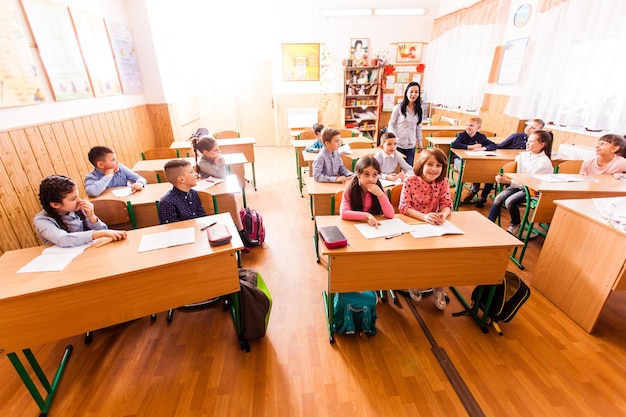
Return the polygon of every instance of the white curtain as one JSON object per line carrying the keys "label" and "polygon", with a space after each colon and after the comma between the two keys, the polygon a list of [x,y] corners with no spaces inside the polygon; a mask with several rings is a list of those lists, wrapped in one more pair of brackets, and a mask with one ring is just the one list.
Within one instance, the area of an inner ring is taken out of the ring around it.
{"label": "white curtain", "polygon": [[497,0],[484,0],[469,7],[435,20],[432,38],[428,46],[428,55],[426,59],[426,79],[425,83],[426,99],[435,105],[443,105],[453,110],[476,111],[480,109],[488,79],[496,43],[496,23],[501,3]]}
{"label": "white curtain", "polygon": [[526,59],[527,64],[522,70],[521,79],[511,97],[504,113],[522,119],[541,118],[559,125],[609,130],[613,133],[626,133],[626,33],[623,26],[626,15],[626,0],[605,0],[600,3],[589,0],[569,0],[537,14]]}

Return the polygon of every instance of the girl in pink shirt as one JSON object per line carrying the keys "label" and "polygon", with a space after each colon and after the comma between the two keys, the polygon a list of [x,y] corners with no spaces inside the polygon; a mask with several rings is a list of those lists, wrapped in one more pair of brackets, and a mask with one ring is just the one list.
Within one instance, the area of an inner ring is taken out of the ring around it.
{"label": "girl in pink shirt", "polygon": [[[400,213],[434,225],[439,225],[444,223],[451,212],[452,200],[451,200],[449,183],[446,178],[447,166],[447,156],[438,148],[426,148],[420,153],[414,167],[415,176],[407,178],[403,185],[400,197],[399,209]],[[442,287],[434,288],[435,307],[443,311],[447,304],[445,294]],[[419,288],[408,289],[411,298],[416,301],[421,301],[422,294]]]}
{"label": "girl in pink shirt", "polygon": [[626,171],[626,158],[624,158],[626,151],[626,141],[624,137],[616,134],[608,134],[599,138],[596,148],[596,157],[584,161],[581,167],[580,174],[586,175],[599,174],[613,174],[618,177],[622,176]]}
{"label": "girl in pink shirt", "polygon": [[366,222],[371,226],[378,227],[379,223],[375,216],[382,214],[387,218],[393,218],[395,214],[394,209],[385,193],[379,180],[380,172],[379,162],[370,155],[360,158],[355,168],[355,174],[350,181],[344,191],[340,208],[340,214],[342,219],[347,220],[356,220]]}

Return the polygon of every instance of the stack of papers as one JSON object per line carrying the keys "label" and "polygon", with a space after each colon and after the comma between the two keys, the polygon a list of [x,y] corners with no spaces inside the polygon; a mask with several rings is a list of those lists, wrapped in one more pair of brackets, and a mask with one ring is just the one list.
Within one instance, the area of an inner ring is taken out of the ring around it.
{"label": "stack of papers", "polygon": [[462,230],[453,224],[449,221],[445,221],[442,225],[434,225],[426,224],[414,226],[414,229],[409,233],[415,238],[434,237],[452,234],[465,234]]}
{"label": "stack of papers", "polygon": [[88,244],[67,248],[56,246],[56,245],[46,249],[37,257],[17,271],[19,273],[38,272],[61,271],[74,259],[92,244],[88,242]]}
{"label": "stack of papers", "polygon": [[358,223],[354,225],[362,234],[367,239],[383,237],[388,238],[392,238],[409,232],[414,238],[435,237],[451,234],[465,234],[462,230],[447,220],[443,225],[436,226],[421,222],[416,220],[417,224],[408,224],[398,218],[393,219],[385,220],[380,221],[380,226],[376,228],[365,223]]}
{"label": "stack of papers", "polygon": [[174,246],[192,243],[195,243],[195,231],[193,227],[188,228],[175,229],[164,232],[156,233],[142,236],[142,238],[137,252],[144,252]]}

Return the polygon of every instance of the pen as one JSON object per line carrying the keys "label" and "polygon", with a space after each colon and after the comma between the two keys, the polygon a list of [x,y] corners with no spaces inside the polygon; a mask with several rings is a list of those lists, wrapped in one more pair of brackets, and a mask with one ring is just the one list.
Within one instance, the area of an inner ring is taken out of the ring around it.
{"label": "pen", "polygon": [[216,222],[214,222],[208,225],[201,228],[200,230],[203,231],[217,224],[217,220]]}
{"label": "pen", "polygon": [[406,232],[398,232],[400,233],[396,233],[391,235],[386,236],[385,239],[390,239],[395,237],[400,236]]}

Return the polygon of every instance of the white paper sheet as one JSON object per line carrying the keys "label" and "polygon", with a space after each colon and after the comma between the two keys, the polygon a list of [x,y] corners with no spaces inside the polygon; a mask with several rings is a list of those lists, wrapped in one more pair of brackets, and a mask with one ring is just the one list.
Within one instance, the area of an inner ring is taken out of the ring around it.
{"label": "white paper sheet", "polygon": [[380,179],[381,184],[383,187],[387,187],[391,186],[398,185],[402,184],[402,180],[400,179],[393,181],[382,179]]}
{"label": "white paper sheet", "polygon": [[354,225],[366,239],[392,236],[408,232],[417,226],[408,224],[398,218],[392,218],[394,219],[381,220],[378,229],[365,223],[358,223]]}
{"label": "white paper sheet", "polygon": [[195,243],[195,231],[193,227],[189,228],[175,229],[169,231],[151,234],[143,236],[139,245],[138,252],[144,252],[174,246],[192,243]]}
{"label": "white paper sheet", "polygon": [[192,187],[193,189],[197,191],[201,191],[211,187],[217,184],[221,183],[225,181],[225,179],[210,177],[202,180],[199,180],[196,186]]}
{"label": "white paper sheet", "polygon": [[91,243],[73,247],[64,248],[55,245],[44,250],[41,255],[32,260],[16,272],[20,273],[37,272],[60,271],[64,269],[68,264],[85,250]]}
{"label": "white paper sheet", "polygon": [[449,221],[447,221],[441,225],[434,225],[426,224],[418,225],[414,226],[410,233],[414,238],[435,237],[442,236],[448,234],[465,234],[462,230],[453,224]]}
{"label": "white paper sheet", "polygon": [[497,153],[492,151],[470,151],[471,155],[476,156],[497,156]]}
{"label": "white paper sheet", "polygon": [[537,178],[543,181],[554,183],[557,182],[581,182],[585,181],[585,177],[581,175],[567,174],[545,174],[543,175],[533,175]]}
{"label": "white paper sheet", "polygon": [[131,187],[124,187],[122,188],[117,188],[112,190],[112,193],[117,197],[122,197],[130,195],[134,192]]}

